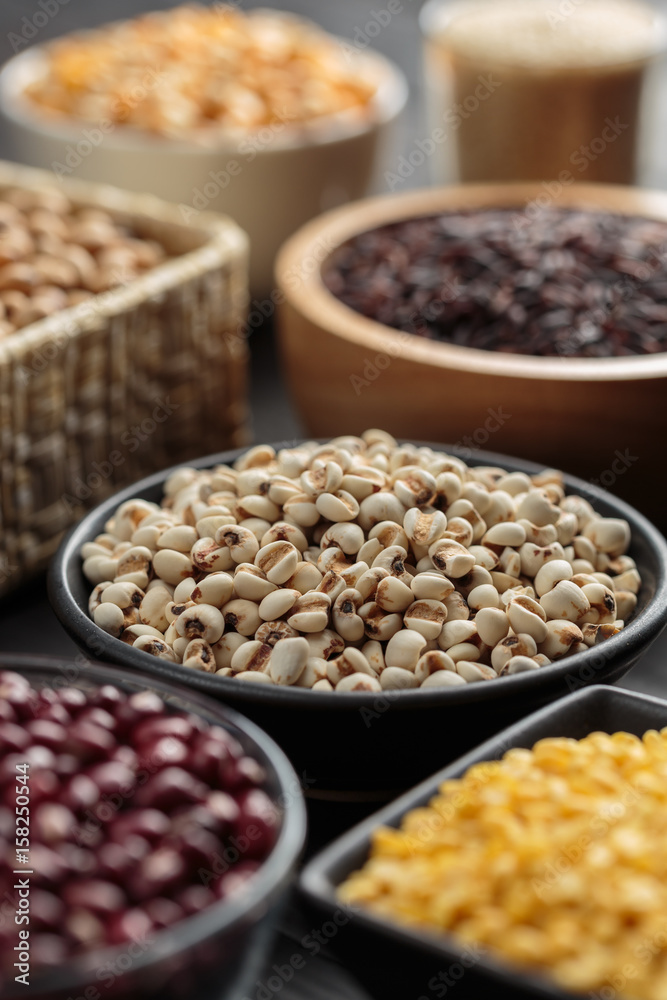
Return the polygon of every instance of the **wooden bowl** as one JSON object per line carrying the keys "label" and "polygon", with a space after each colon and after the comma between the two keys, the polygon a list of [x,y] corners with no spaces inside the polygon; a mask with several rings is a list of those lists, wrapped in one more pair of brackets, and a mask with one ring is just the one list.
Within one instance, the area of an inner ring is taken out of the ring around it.
{"label": "wooden bowl", "polygon": [[445,211],[514,206],[519,213],[534,199],[564,207],[589,208],[667,220],[667,193],[612,186],[579,184],[563,188],[558,199],[548,197],[544,184],[468,185],[418,191],[361,201],[326,214],[306,225],[284,244],[276,264],[279,338],[284,368],[295,405],[308,433],[316,437],[359,432],[369,426],[380,426],[402,438],[450,441],[471,452],[484,447],[560,468],[609,489],[634,504],[663,528],[667,528],[667,507],[662,500],[667,488],[667,466],[657,460],[654,443],[667,437],[667,354],[618,358],[550,358],[496,353],[432,341],[390,328],[358,314],[334,297],[322,283],[322,266],[335,248],[357,234],[391,222]]}

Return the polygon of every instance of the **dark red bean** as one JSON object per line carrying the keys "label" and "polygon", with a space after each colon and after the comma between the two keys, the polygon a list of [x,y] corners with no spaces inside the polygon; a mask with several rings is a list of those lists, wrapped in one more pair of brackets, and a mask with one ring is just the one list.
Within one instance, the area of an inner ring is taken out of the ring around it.
{"label": "dark red bean", "polygon": [[246,756],[238,759],[221,763],[219,774],[220,780],[227,789],[234,791],[261,784],[265,779],[265,772],[259,763],[252,758]]}
{"label": "dark red bean", "polygon": [[183,765],[189,758],[189,751],[186,745],[179,740],[171,736],[165,736],[154,741],[142,744],[139,764],[139,768],[147,768],[152,771],[168,765]]}
{"label": "dark red bean", "polygon": [[68,951],[67,943],[59,934],[32,933],[30,939],[30,947],[31,963],[35,968],[54,967],[63,965],[67,957]]}
{"label": "dark red bean", "polygon": [[71,687],[66,687],[59,690],[59,698],[62,703],[73,716],[88,703],[88,698],[87,693],[77,688]]}
{"label": "dark red bean", "polygon": [[115,884],[97,879],[83,879],[69,882],[63,889],[63,899],[67,906],[89,910],[104,918],[113,913],[120,912],[127,904],[126,894]]}
{"label": "dark red bean", "polygon": [[128,941],[140,941],[146,938],[153,929],[153,924],[147,912],[139,908],[133,908],[116,914],[109,918],[106,925],[106,939],[108,944],[113,945],[122,944]]}
{"label": "dark red bean", "polygon": [[26,729],[12,722],[4,722],[0,724],[0,755],[4,754],[23,751],[31,742],[31,735]]}
{"label": "dark red bean", "polygon": [[42,843],[32,842],[30,848],[30,860],[33,870],[39,873],[40,880],[47,886],[58,886],[69,872],[69,866],[66,860],[59,853]]}
{"label": "dark red bean", "polygon": [[172,737],[187,744],[192,738],[194,730],[192,723],[186,718],[181,716],[163,716],[146,717],[134,727],[131,737],[133,744],[137,746],[147,742],[152,744],[163,737]]}
{"label": "dark red bean", "polygon": [[162,897],[158,897],[147,902],[143,908],[155,927],[162,928],[170,926],[181,920],[185,915],[182,907],[172,900]]}
{"label": "dark red bean", "polygon": [[240,815],[236,825],[239,838],[246,837],[249,843],[245,856],[255,859],[265,857],[274,845],[279,825],[279,815],[276,808],[264,791],[256,788],[240,794],[238,801],[240,810]]}
{"label": "dark red bean", "polygon": [[97,787],[101,796],[119,795],[124,798],[131,794],[136,785],[136,777],[133,771],[120,762],[114,761],[92,765],[86,772],[87,776]]}
{"label": "dark red bean", "polygon": [[211,864],[220,851],[220,841],[218,837],[206,830],[191,828],[178,834],[174,834],[165,840],[164,845],[171,847],[184,857],[191,866],[196,867]]}
{"label": "dark red bean", "polygon": [[131,811],[119,814],[109,826],[109,837],[111,841],[123,844],[127,838],[135,836],[144,838],[152,843],[156,843],[170,831],[170,819],[161,810],[150,808],[136,808]]}
{"label": "dark red bean", "polygon": [[45,719],[36,719],[27,723],[25,727],[26,732],[29,736],[31,741],[38,745],[44,746],[56,752],[60,752],[65,749],[68,739],[68,730],[59,723]]}
{"label": "dark red bean", "polygon": [[138,864],[136,871],[128,890],[137,901],[143,901],[153,897],[166,894],[170,895],[172,891],[180,885],[187,873],[187,867],[185,861],[177,851],[168,847],[163,847],[157,849]]}
{"label": "dark red bean", "polygon": [[17,717],[14,710],[8,701],[0,701],[0,721],[5,722],[16,722]]}
{"label": "dark red bean", "polygon": [[84,774],[76,774],[65,783],[60,798],[60,802],[76,813],[92,808],[100,799],[100,789],[92,779]]}
{"label": "dark red bean", "polygon": [[109,755],[108,762],[117,761],[133,771],[137,769],[139,762],[139,757],[133,748],[124,744],[115,747]]}
{"label": "dark red bean", "polygon": [[116,745],[116,738],[106,729],[86,721],[77,720],[68,728],[68,743],[67,748],[72,752],[83,755],[89,759],[105,759]]}
{"label": "dark red bean", "polygon": [[66,727],[72,721],[72,717],[65,707],[61,703],[45,703],[39,706],[35,714],[36,719],[42,720],[46,720],[57,723],[62,726]]}
{"label": "dark red bean", "polygon": [[206,807],[209,811],[223,827],[223,830],[227,831],[232,826],[237,824],[240,814],[239,803],[226,792],[216,790],[211,792],[207,798]]}
{"label": "dark red bean", "polygon": [[111,685],[104,685],[99,688],[89,693],[88,701],[91,705],[100,707],[116,714],[118,706],[127,701],[127,695],[117,688]]}
{"label": "dark red bean", "polygon": [[64,919],[65,909],[63,903],[55,894],[39,888],[33,887],[30,893],[30,922],[38,928],[53,929],[58,929]]}
{"label": "dark red bean", "polygon": [[75,950],[82,951],[89,951],[105,942],[105,923],[91,911],[83,909],[68,910],[64,924],[67,935],[71,938],[75,946]]}
{"label": "dark red bean", "polygon": [[35,836],[45,844],[56,844],[71,837],[76,824],[76,819],[73,813],[63,804],[52,802],[47,802],[33,810],[31,827]]}
{"label": "dark red bean", "polygon": [[137,862],[150,853],[152,847],[147,840],[136,836],[130,836],[122,844],[110,842],[102,844],[97,851],[97,856],[99,875],[104,878],[122,885],[126,884],[137,866]]}
{"label": "dark red bean", "polygon": [[96,855],[93,851],[79,846],[74,843],[64,842],[57,846],[58,853],[69,870],[68,877],[74,876],[92,876],[96,874],[98,867]]}
{"label": "dark red bean", "polygon": [[61,754],[56,757],[53,765],[53,769],[58,776],[62,778],[71,777],[79,772],[81,766],[77,757],[72,754]]}
{"label": "dark red bean", "polygon": [[131,731],[141,720],[153,716],[159,716],[164,714],[164,704],[157,695],[149,691],[134,693],[124,702],[120,704],[116,710],[115,715],[120,728],[127,732]]}
{"label": "dark red bean", "polygon": [[82,710],[77,717],[78,722],[86,721],[108,730],[113,731],[117,728],[117,721],[111,713],[102,707],[96,706],[89,706]]}
{"label": "dark red bean", "polygon": [[179,767],[167,767],[149,778],[145,785],[137,790],[135,797],[137,805],[161,809],[169,809],[188,803],[205,802],[208,790],[204,784],[194,779],[190,773]]}

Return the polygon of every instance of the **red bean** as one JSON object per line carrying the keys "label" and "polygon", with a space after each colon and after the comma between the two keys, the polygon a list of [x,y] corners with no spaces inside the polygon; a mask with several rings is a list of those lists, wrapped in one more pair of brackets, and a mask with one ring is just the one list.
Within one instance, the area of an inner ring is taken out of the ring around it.
{"label": "red bean", "polygon": [[87,770],[87,776],[97,787],[101,796],[122,795],[129,795],[136,784],[136,777],[133,771],[120,762],[113,761],[96,764]]}
{"label": "red bean", "polygon": [[270,851],[275,842],[279,821],[278,811],[264,791],[260,789],[253,789],[242,793],[239,799],[240,815],[236,825],[239,838],[245,836],[250,843],[246,853],[247,858],[263,858]]}
{"label": "red bean", "polygon": [[190,829],[169,837],[165,842],[165,846],[171,846],[194,867],[210,865],[220,850],[220,839],[208,831],[199,829]]}
{"label": "red bean", "polygon": [[151,850],[151,846],[147,840],[136,836],[130,836],[122,844],[110,842],[102,843],[97,852],[99,875],[108,880],[123,885],[127,883],[136,868],[138,860],[149,854]]}
{"label": "red bean", "polygon": [[147,742],[152,744],[163,737],[172,737],[185,743],[191,740],[194,730],[192,723],[184,717],[178,716],[166,716],[162,715],[146,718],[139,722],[132,731],[132,741],[137,746]]}
{"label": "red bean", "polygon": [[15,722],[17,718],[16,714],[8,701],[0,701],[0,721],[5,722]]}
{"label": "red bean", "polygon": [[158,897],[147,902],[143,908],[151,921],[158,928],[162,928],[170,926],[183,918],[185,914],[181,906],[177,903],[163,897]]}
{"label": "red bean", "polygon": [[82,722],[82,721],[89,722],[108,730],[113,731],[117,728],[117,721],[111,713],[102,707],[91,706],[86,708],[77,715],[77,721]]}
{"label": "red bean", "polygon": [[65,707],[59,703],[46,703],[39,706],[35,714],[36,719],[54,722],[66,727],[72,721],[72,717]]}
{"label": "red bean", "polygon": [[98,785],[88,776],[84,774],[75,774],[64,786],[59,800],[74,812],[78,813],[93,806],[99,801],[100,793]]}
{"label": "red bean", "polygon": [[74,752],[84,755],[89,759],[105,759],[116,745],[116,738],[106,729],[86,721],[77,720],[68,728],[68,748]]}
{"label": "red bean", "polygon": [[109,945],[120,944],[129,941],[140,941],[148,936],[153,929],[153,924],[151,919],[145,911],[139,908],[134,908],[114,915],[108,921],[106,927],[106,940]]}
{"label": "red bean", "polygon": [[170,822],[167,816],[160,810],[151,808],[136,808],[129,812],[121,813],[114,819],[109,828],[109,837],[112,842],[124,843],[129,838],[135,836],[144,838],[152,843],[156,843],[170,830]]}
{"label": "red bean", "polygon": [[67,839],[71,836],[76,823],[76,818],[66,806],[59,803],[46,803],[33,810],[32,825],[34,833],[43,843],[54,844]]}
{"label": "red bean", "polygon": [[120,704],[126,701],[126,695],[117,688],[111,685],[104,685],[90,693],[88,697],[88,703],[94,706],[103,708],[111,712],[115,712]]}
{"label": "red bean", "polygon": [[40,928],[57,929],[64,919],[65,908],[62,902],[55,894],[39,888],[32,888],[30,895],[30,923]]}
{"label": "red bean", "polygon": [[72,754],[60,754],[54,761],[53,768],[54,772],[61,778],[71,777],[79,772],[80,768],[80,763],[77,757]]}
{"label": "red bean", "polygon": [[27,746],[31,743],[31,734],[17,724],[10,722],[0,723],[0,754],[4,754],[12,752],[25,750]]}
{"label": "red bean", "polygon": [[87,909],[103,917],[123,910],[127,904],[127,899],[124,892],[115,884],[97,879],[84,879],[69,882],[63,889],[63,899],[66,904],[71,907]]}
{"label": "red bean", "polygon": [[238,822],[240,814],[239,804],[230,795],[222,791],[212,791],[207,798],[206,806],[209,812],[222,824],[225,831]]}
{"label": "red bean", "polygon": [[64,925],[67,933],[74,943],[76,951],[88,951],[103,943],[105,939],[105,925],[91,910],[80,909],[68,910]]}
{"label": "red bean", "polygon": [[86,693],[78,688],[70,687],[66,687],[59,690],[59,698],[62,704],[73,714],[85,706],[88,701]]}
{"label": "red bean", "polygon": [[136,791],[135,800],[138,805],[161,809],[171,809],[176,806],[188,803],[205,802],[208,790],[203,783],[193,779],[190,773],[179,767],[168,767],[149,778],[145,785]]}
{"label": "red bean", "polygon": [[168,894],[181,884],[187,873],[187,867],[185,861],[175,849],[167,847],[160,847],[140,862],[128,890],[137,901],[145,900],[159,895]]}
{"label": "red bean", "polygon": [[171,736],[167,736],[157,739],[153,742],[147,742],[142,745],[139,768],[148,768],[154,770],[169,765],[183,765],[189,758],[189,752],[187,746],[179,740]]}
{"label": "red bean", "polygon": [[264,770],[258,762],[246,756],[239,759],[222,763],[219,772],[222,783],[231,790],[235,790],[257,785],[263,782],[266,776]]}
{"label": "red bean", "polygon": [[64,750],[68,740],[68,732],[66,728],[59,723],[45,719],[36,719],[26,724],[25,729],[32,742],[50,749],[56,752],[60,752]]}
{"label": "red bean", "polygon": [[30,939],[30,945],[31,963],[36,967],[54,967],[62,965],[66,961],[68,949],[66,941],[58,934],[32,933]]}

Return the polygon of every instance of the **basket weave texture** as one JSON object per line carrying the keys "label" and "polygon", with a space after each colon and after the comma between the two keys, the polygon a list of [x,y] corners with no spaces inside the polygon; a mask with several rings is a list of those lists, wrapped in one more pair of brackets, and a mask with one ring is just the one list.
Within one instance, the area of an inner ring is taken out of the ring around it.
{"label": "basket weave texture", "polygon": [[[66,528],[111,492],[149,473],[196,456],[247,444],[247,347],[243,330],[248,298],[248,238],[229,218],[202,213],[185,225],[178,208],[148,195],[132,194],[104,186],[72,181],[57,185],[77,207],[101,207],[139,236],[159,241],[171,258],[135,280],[10,334],[0,341],[0,596],[45,567]],[[37,191],[55,185],[51,174],[0,162],[0,193],[10,187]]]}

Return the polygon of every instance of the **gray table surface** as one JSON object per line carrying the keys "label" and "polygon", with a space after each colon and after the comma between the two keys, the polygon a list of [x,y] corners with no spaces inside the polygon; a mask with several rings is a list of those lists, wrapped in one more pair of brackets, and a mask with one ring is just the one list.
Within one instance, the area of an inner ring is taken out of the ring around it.
{"label": "gray table surface", "polygon": [[[302,938],[314,924],[294,900],[282,921],[274,949],[261,976],[247,994],[247,1000],[254,1000],[272,971],[273,964],[283,965],[296,955],[303,955],[304,965],[280,991],[281,1000],[330,1000],[336,996],[353,1000],[369,1000],[368,995],[326,948],[315,958],[303,947]],[[0,603],[0,650],[67,656],[75,654],[76,648],[56,621],[46,598],[44,582],[41,578]],[[251,397],[255,441],[283,439],[299,435],[301,429],[282,385],[270,329],[262,330],[251,337],[252,363]],[[373,40],[373,46],[393,59],[404,69],[411,87],[410,106],[403,120],[400,143],[405,150],[427,133],[422,110],[422,91],[417,18],[420,0],[403,0],[400,12],[393,14],[391,21]],[[61,9],[31,39],[38,42],[74,29],[93,26],[155,8],[177,6],[175,0],[117,0],[112,6],[102,0],[58,0]],[[381,0],[284,0],[276,5],[310,17],[337,34],[354,39],[377,11],[387,5]],[[667,698],[667,636],[662,636],[623,682],[622,686]],[[0,7],[0,62],[12,55],[16,47],[16,37],[27,33],[23,19],[42,9],[37,0],[2,0]],[[667,128],[659,128],[655,134],[642,169],[642,180],[647,186],[667,187],[667,142],[659,140],[667,134]],[[429,184],[425,166],[416,170],[406,183],[407,188]],[[662,86],[663,120],[667,126],[667,86]],[[10,154],[0,125],[0,157]],[[269,6],[269,2],[248,1],[242,7]],[[655,4],[667,11],[667,0]]]}

